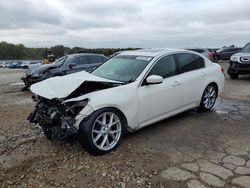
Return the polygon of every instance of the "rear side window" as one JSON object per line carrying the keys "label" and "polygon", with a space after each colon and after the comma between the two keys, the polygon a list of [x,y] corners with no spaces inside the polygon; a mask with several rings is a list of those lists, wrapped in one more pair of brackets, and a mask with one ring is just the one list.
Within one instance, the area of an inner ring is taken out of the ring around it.
{"label": "rear side window", "polygon": [[178,61],[180,68],[181,73],[188,72],[190,71],[199,69],[205,67],[204,59],[201,57],[197,55],[193,54],[183,53],[179,53],[181,54],[176,54],[176,57]]}
{"label": "rear side window", "polygon": [[89,60],[90,65],[91,64],[98,63],[102,63],[103,61],[102,57],[100,56],[96,56],[92,55],[94,56],[88,56]]}
{"label": "rear side window", "polygon": [[168,55],[170,56],[166,56],[157,61],[156,63],[150,71],[148,76],[153,75],[158,75],[163,77],[164,78],[170,77],[176,75],[178,72],[177,65],[176,67],[175,59],[173,55]]}

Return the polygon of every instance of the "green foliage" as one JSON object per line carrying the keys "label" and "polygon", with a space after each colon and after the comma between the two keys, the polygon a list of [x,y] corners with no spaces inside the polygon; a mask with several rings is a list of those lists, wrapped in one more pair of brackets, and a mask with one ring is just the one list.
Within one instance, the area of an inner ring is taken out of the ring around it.
{"label": "green foliage", "polygon": [[28,48],[26,47],[22,44],[13,44],[9,43],[2,41],[4,42],[0,42],[0,60],[15,60],[19,59],[20,60],[24,59],[27,60],[32,60],[45,59],[48,53],[53,54],[54,54],[56,58],[59,58],[63,56],[68,54],[79,53],[94,53],[103,54],[107,56],[109,56],[118,51],[129,50],[134,50],[139,48],[96,48],[94,49],[78,47],[68,48],[70,47],[65,47],[62,45],[58,45],[48,48]]}

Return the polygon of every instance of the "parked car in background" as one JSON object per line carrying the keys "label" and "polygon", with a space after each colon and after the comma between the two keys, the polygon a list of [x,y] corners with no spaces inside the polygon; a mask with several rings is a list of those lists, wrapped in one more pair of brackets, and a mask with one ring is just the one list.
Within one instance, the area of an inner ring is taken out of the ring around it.
{"label": "parked car in background", "polygon": [[21,78],[25,84],[24,90],[28,89],[31,85],[35,83],[46,79],[52,77],[57,76],[61,76],[77,72],[84,70],[87,71],[91,71],[95,68],[103,63],[107,60],[107,57],[103,55],[95,54],[91,54],[82,53],[78,54],[73,54],[64,56],[53,63],[49,64],[45,64],[37,67],[28,69],[25,77]]}
{"label": "parked car in background", "polygon": [[83,71],[73,74],[60,77],[54,77],[32,85],[30,89],[34,95],[33,99],[36,101],[35,110],[29,117],[29,121],[40,125],[48,138],[52,140],[63,139],[69,136],[76,135],[80,143],[91,153],[97,155],[108,153],[118,147],[121,142],[124,131],[134,131],[174,115],[193,108],[197,108],[202,111],[207,111],[211,109],[215,103],[217,96],[223,91],[224,83],[224,75],[223,70],[219,64],[213,63],[208,59],[195,52],[184,50],[150,49],[124,52],[110,59],[90,73]]}
{"label": "parked car in background", "polygon": [[22,63],[21,68],[25,69],[34,68],[39,66],[42,65],[42,61],[26,61]]}
{"label": "parked car in background", "polygon": [[0,67],[2,68],[5,63],[6,62],[0,62]]}
{"label": "parked car in background", "polygon": [[241,48],[236,47],[232,46],[230,47],[224,47],[216,51],[215,50],[215,54],[216,60],[230,60],[230,59],[232,55],[241,51]]}
{"label": "parked car in background", "polygon": [[13,61],[6,60],[8,61],[4,61],[3,65],[2,63],[2,68],[8,68],[9,66],[12,62]]}
{"label": "parked car in background", "polygon": [[232,56],[231,55],[230,61],[230,65],[228,69],[228,73],[231,79],[236,79],[240,76],[238,75],[250,74],[250,42],[245,45],[241,52],[237,53]]}
{"label": "parked car in background", "polygon": [[190,48],[192,49],[188,49],[186,50],[194,51],[201,54],[205,56],[209,59],[214,62],[215,60],[215,56],[213,51],[205,48]]}
{"label": "parked car in background", "polygon": [[1,67],[4,68],[8,67],[7,66],[7,63],[5,62],[3,63],[2,63]]}
{"label": "parked car in background", "polygon": [[22,67],[22,62],[20,61],[16,61],[11,63],[8,65],[8,68],[12,69],[17,68],[22,68],[21,65]]}

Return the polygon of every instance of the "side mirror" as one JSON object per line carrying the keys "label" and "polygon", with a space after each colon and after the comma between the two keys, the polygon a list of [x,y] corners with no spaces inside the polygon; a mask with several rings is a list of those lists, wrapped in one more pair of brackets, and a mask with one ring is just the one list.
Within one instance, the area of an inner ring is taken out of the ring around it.
{"label": "side mirror", "polygon": [[148,85],[153,84],[159,84],[163,82],[163,77],[158,75],[152,75],[146,78],[146,82]]}
{"label": "side mirror", "polygon": [[69,68],[72,69],[77,65],[75,63],[71,63],[70,65],[69,63]]}

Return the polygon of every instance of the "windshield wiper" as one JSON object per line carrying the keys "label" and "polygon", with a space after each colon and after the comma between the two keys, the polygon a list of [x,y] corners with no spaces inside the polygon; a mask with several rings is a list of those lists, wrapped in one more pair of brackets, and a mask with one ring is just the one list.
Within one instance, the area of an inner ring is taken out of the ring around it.
{"label": "windshield wiper", "polygon": [[134,78],[131,78],[130,80],[123,82],[126,84],[128,84],[134,82]]}

